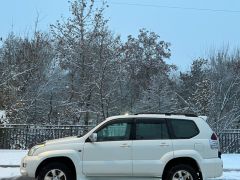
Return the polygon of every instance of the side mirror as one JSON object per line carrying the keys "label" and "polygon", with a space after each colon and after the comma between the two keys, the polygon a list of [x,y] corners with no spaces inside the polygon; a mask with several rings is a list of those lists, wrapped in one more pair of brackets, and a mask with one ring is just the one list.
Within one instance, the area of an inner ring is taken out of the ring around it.
{"label": "side mirror", "polygon": [[92,133],[89,137],[90,141],[92,142],[96,142],[97,140],[97,133]]}

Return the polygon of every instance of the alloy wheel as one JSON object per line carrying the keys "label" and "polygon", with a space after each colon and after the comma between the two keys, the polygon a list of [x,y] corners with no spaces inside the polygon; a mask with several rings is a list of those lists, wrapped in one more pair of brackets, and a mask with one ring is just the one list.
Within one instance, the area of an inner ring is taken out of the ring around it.
{"label": "alloy wheel", "polygon": [[173,176],[172,180],[193,180],[193,179],[192,175],[188,172],[184,170],[180,170],[176,172]]}
{"label": "alloy wheel", "polygon": [[67,180],[66,176],[64,172],[58,169],[53,169],[51,170],[47,173],[46,174],[44,178],[44,180]]}

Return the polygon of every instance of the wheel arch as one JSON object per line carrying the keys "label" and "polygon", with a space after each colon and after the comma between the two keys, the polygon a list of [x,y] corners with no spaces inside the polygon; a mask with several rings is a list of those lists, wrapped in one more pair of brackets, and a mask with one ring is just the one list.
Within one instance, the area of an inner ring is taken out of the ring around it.
{"label": "wheel arch", "polygon": [[165,179],[167,175],[167,174],[170,170],[173,167],[177,165],[183,164],[185,165],[189,165],[195,169],[199,174],[199,175],[202,180],[202,174],[201,169],[199,165],[195,159],[191,157],[176,157],[178,158],[174,158],[167,162],[167,163],[164,168],[162,178]]}
{"label": "wheel arch", "polygon": [[47,158],[41,162],[37,168],[36,172],[35,173],[35,178],[37,178],[41,169],[47,164],[54,162],[63,163],[65,165],[66,165],[73,171],[74,179],[75,180],[77,179],[77,175],[76,168],[73,161],[72,162],[71,158],[64,156],[58,156],[56,157],[51,157]]}

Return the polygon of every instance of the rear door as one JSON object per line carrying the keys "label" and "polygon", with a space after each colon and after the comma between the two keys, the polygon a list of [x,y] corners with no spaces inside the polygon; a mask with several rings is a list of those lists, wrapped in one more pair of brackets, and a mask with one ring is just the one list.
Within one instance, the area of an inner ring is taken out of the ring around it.
{"label": "rear door", "polygon": [[145,118],[143,119],[136,119],[135,124],[135,140],[133,140],[133,176],[161,176],[164,165],[164,163],[161,158],[167,154],[172,157],[173,155],[173,151],[172,142],[170,138],[167,124],[165,119],[149,118]]}

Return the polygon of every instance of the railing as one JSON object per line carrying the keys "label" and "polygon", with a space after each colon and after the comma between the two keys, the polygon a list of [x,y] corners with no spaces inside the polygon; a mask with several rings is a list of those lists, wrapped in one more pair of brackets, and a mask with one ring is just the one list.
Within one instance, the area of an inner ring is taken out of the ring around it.
{"label": "railing", "polygon": [[[38,125],[16,124],[10,124],[6,125],[0,125],[0,149],[27,149],[32,146],[36,144],[40,143],[46,140],[61,138],[65,137],[72,136],[82,135],[88,131],[93,128],[93,126],[79,125]],[[240,129],[232,129],[230,130],[225,130],[218,134],[220,141],[221,153],[240,153]]]}
{"label": "railing", "polygon": [[9,124],[7,125],[0,125],[0,149],[27,149],[34,145],[50,139],[56,139],[71,136],[75,136],[82,135],[90,130],[93,126],[79,125],[38,125],[16,124]]}
{"label": "railing", "polygon": [[226,153],[240,153],[240,129],[228,129],[230,130],[225,130],[218,135],[220,140],[220,142],[221,152]]}

